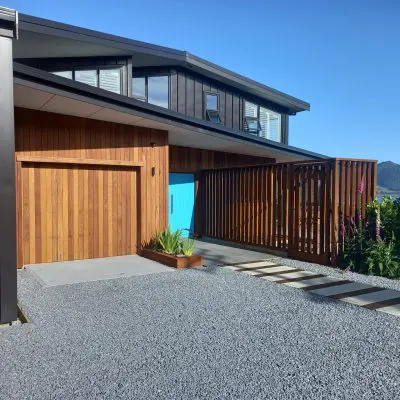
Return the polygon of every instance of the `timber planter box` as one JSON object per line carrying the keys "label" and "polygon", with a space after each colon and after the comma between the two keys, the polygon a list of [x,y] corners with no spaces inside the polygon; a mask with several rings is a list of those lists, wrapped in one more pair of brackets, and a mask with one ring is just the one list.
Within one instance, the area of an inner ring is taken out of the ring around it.
{"label": "timber planter box", "polygon": [[199,267],[203,265],[203,260],[202,256],[195,255],[189,256],[176,256],[164,253],[159,252],[149,249],[142,249],[141,254],[144,257],[168,266],[176,268],[180,268]]}

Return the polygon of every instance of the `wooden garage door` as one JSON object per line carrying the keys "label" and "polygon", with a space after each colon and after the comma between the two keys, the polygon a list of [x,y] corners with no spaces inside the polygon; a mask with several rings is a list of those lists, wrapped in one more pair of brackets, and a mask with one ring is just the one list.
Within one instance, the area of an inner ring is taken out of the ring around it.
{"label": "wooden garage door", "polygon": [[137,253],[137,173],[135,169],[124,167],[34,163],[23,162],[21,172],[21,204],[22,208],[21,225],[23,242],[22,247],[22,260],[24,264],[124,255]]}

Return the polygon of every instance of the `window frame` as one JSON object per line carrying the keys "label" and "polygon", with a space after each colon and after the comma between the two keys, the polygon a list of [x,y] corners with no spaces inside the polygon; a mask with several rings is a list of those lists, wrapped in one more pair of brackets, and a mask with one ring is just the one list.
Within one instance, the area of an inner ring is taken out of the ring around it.
{"label": "window frame", "polygon": [[[280,141],[276,141],[276,143],[283,143],[282,126],[282,115],[280,112],[272,110],[269,108],[259,104],[253,101],[245,99],[243,99],[243,131],[247,133],[255,134],[259,137],[261,137],[267,140],[275,141],[266,137],[260,136],[260,132],[262,132],[261,117],[260,112],[260,108],[263,108],[279,116],[279,125]],[[259,129],[256,133],[253,129],[253,132],[245,129],[245,124],[247,124],[246,119],[246,118],[255,119],[259,120],[258,121]],[[246,102],[256,106],[257,110],[257,117],[247,117],[245,114],[245,106]]]}
{"label": "window frame", "polygon": [[278,112],[264,106],[259,105],[258,108],[258,112],[260,124],[261,126],[261,108],[262,108],[268,112],[268,113],[277,115],[278,117],[279,115],[279,133],[280,141],[276,141],[270,138],[264,137],[263,138],[267,140],[270,140],[277,143],[283,143],[282,126],[282,114]]}
{"label": "window frame", "polygon": [[[147,75],[145,74],[139,74],[135,76],[133,74],[131,81],[131,97],[136,100],[143,101],[147,103],[155,106],[166,109],[170,109],[171,107],[171,97],[170,93],[171,89],[171,79],[170,74],[159,72],[161,73],[152,73]],[[168,106],[167,108],[150,103],[149,103],[148,98],[148,78],[152,78],[155,77],[167,77],[168,81],[168,87],[167,91],[168,97]],[[133,80],[138,78],[144,78],[145,80],[145,97],[133,95]]]}
{"label": "window frame", "polygon": [[[111,91],[107,91],[111,93],[123,95],[123,80],[124,82],[123,74],[124,76],[123,66],[114,65],[102,66],[95,66],[87,65],[69,68],[56,69],[49,71],[51,73],[72,71],[72,80],[79,83],[83,82],[76,81],[75,74],[76,71],[87,71],[96,70],[96,86],[91,87],[96,87],[103,90],[108,90],[100,88],[100,70],[120,70],[120,92],[116,93]],[[70,79],[69,77],[64,79]]]}
{"label": "window frame", "polygon": [[[244,125],[246,124],[248,129],[244,128],[244,132],[252,134],[256,134],[258,137],[261,130],[262,131],[261,125],[259,117],[244,116]],[[257,130],[251,129],[250,130],[248,120],[256,121],[258,126],[258,128]],[[257,112],[258,114],[258,111]]]}
{"label": "window frame", "polygon": [[[219,110],[215,110],[207,109],[206,112],[206,120],[210,122],[218,124],[222,124],[222,121],[219,112]],[[211,113],[216,115],[215,116],[219,119],[218,120],[219,122],[212,121],[210,117]]]}
{"label": "window frame", "polygon": [[[223,124],[222,119],[220,113],[220,93],[215,92],[207,90],[203,91],[203,118],[207,121],[214,123],[221,124]],[[209,96],[215,96],[217,99],[217,108],[215,109],[208,109],[207,106],[207,96],[211,95]],[[219,122],[215,122],[211,121],[209,114],[209,112],[214,113],[216,113],[219,120]]]}

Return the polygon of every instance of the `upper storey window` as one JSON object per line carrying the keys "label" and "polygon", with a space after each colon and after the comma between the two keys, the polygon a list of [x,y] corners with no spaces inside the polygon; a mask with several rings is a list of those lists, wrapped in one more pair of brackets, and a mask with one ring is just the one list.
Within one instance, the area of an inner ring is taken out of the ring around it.
{"label": "upper storey window", "polygon": [[244,131],[251,133],[256,134],[267,139],[279,142],[281,142],[281,115],[264,107],[259,106],[251,102],[245,101],[244,104]]}
{"label": "upper storey window", "polygon": [[263,137],[277,142],[281,142],[281,114],[277,113],[263,107],[260,107],[259,111],[259,115],[262,131],[262,135]]}
{"label": "upper storey window", "polygon": [[57,72],[53,72],[53,74],[59,76],[70,79],[73,79],[73,71],[55,71]]}
{"label": "upper storey window", "polygon": [[146,90],[146,79],[145,77],[142,77],[138,78],[133,78],[132,83],[132,96],[138,99],[143,101],[147,101]]}
{"label": "upper storey window", "polygon": [[205,114],[206,120],[210,121],[214,123],[221,124],[222,122],[219,113],[219,95],[215,93],[204,92],[204,96],[205,110]]}
{"label": "upper storey window", "polygon": [[168,76],[156,76],[152,77],[148,77],[148,102],[161,107],[168,108],[169,104],[169,91]]}
{"label": "upper storey window", "polygon": [[150,76],[148,77],[134,77],[132,80],[132,97],[158,106],[160,107],[169,108],[169,76]]}
{"label": "upper storey window", "polygon": [[53,74],[67,78],[72,79],[78,82],[84,83],[88,85],[98,87],[102,89],[116,93],[121,94],[121,68],[94,68],[92,69],[79,69],[58,71],[54,71]]}
{"label": "upper storey window", "polygon": [[256,134],[258,135],[261,130],[261,127],[258,114],[258,106],[255,104],[245,101],[244,106],[244,131],[248,132],[249,133]]}

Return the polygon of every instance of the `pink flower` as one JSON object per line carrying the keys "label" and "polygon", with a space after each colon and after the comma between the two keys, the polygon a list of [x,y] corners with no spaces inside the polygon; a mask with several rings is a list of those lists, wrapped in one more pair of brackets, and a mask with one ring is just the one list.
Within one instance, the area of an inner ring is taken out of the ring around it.
{"label": "pink flower", "polygon": [[345,226],[344,222],[342,221],[340,225],[340,228],[342,236],[346,235],[345,234],[346,229]]}
{"label": "pink flower", "polygon": [[363,193],[364,189],[363,177],[362,179],[358,186],[358,191],[361,195]]}

